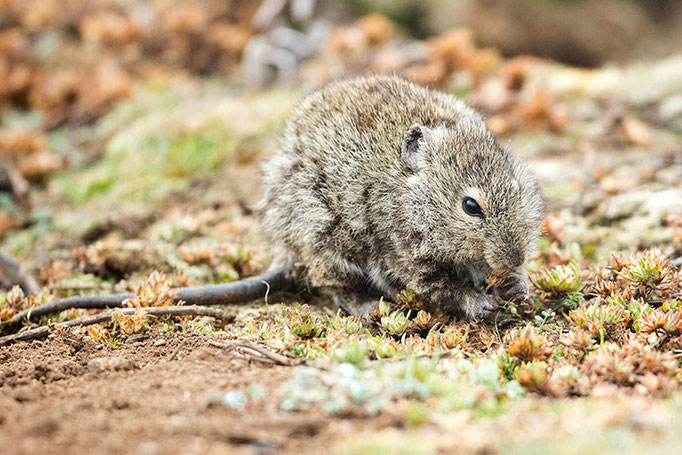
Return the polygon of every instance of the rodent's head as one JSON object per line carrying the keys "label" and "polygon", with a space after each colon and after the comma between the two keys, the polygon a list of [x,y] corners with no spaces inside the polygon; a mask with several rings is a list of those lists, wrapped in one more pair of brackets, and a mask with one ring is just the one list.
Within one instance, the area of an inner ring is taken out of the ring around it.
{"label": "rodent's head", "polygon": [[464,263],[486,263],[496,273],[503,274],[522,269],[535,246],[544,214],[544,205],[538,182],[531,172],[502,147],[480,118],[466,118],[457,122],[446,122],[429,126],[415,124],[406,132],[402,146],[401,157],[408,167],[408,198],[405,202],[414,216],[425,221],[425,229],[422,233],[429,253],[437,255],[438,259]]}

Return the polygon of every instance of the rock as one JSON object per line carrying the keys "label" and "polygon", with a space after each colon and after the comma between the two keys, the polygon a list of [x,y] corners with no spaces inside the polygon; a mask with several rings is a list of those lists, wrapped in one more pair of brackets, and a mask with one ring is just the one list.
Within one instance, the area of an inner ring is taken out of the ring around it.
{"label": "rock", "polygon": [[682,189],[677,188],[654,191],[634,191],[615,196],[604,201],[599,206],[596,211],[597,217],[605,222],[613,221],[638,215],[648,216],[653,218],[662,219],[667,214],[679,213],[682,209]]}
{"label": "rock", "polygon": [[161,338],[161,339],[156,340],[153,345],[155,347],[159,347],[164,346],[168,343],[167,342],[165,339]]}

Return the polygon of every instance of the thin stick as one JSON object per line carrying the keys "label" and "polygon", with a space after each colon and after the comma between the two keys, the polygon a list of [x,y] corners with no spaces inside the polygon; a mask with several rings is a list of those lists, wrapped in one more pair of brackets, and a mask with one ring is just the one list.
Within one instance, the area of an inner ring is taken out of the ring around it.
{"label": "thin stick", "polygon": [[187,340],[187,338],[183,338],[181,341],[168,358],[168,359],[172,360],[175,359],[178,355],[183,346],[186,344]]}
{"label": "thin stick", "polygon": [[245,340],[234,340],[224,343],[217,342],[209,339],[208,343],[213,346],[223,349],[228,352],[237,349],[246,349],[260,354],[278,365],[284,365],[286,366],[291,365],[291,359],[282,355],[270,351],[258,344]]}
{"label": "thin stick", "polygon": [[[188,305],[197,305],[208,306],[246,302],[263,297],[271,289],[277,291],[285,290],[291,283],[287,273],[282,270],[275,270],[231,283],[177,288],[178,294],[174,300],[174,304],[183,301]],[[124,300],[135,297],[135,293],[75,296],[61,299],[26,310],[20,312],[13,316],[5,325],[10,326],[17,326],[25,319],[30,319],[74,308],[98,309],[103,308],[120,308]]]}
{"label": "thin stick", "polygon": [[[46,337],[55,329],[64,327],[85,326],[110,321],[114,314],[114,310],[108,310],[97,314],[75,319],[60,323],[42,326],[0,338],[0,347],[18,341],[23,341],[37,339]],[[196,306],[167,306],[165,307],[148,307],[142,309],[146,314],[154,316],[160,316],[167,315],[171,316],[192,315],[210,316],[219,319],[224,318],[224,312],[218,309]],[[125,308],[118,310],[124,314],[130,315],[135,313],[136,308]]]}

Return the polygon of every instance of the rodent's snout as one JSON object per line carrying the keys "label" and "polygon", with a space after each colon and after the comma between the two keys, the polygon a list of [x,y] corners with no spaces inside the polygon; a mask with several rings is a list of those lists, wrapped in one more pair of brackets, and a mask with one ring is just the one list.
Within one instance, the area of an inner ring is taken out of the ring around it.
{"label": "rodent's snout", "polygon": [[492,269],[501,273],[511,272],[516,270],[524,264],[526,260],[526,255],[522,248],[515,246],[508,247],[504,247],[494,252],[486,258],[489,265]]}

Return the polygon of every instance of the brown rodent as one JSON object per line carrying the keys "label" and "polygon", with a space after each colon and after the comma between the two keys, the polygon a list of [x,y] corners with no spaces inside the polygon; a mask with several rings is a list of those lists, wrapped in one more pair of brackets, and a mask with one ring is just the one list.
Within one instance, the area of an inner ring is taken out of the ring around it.
{"label": "brown rodent", "polygon": [[[279,152],[264,164],[264,196],[260,205],[264,229],[275,246],[276,258],[269,272],[237,282],[177,289],[176,300],[192,305],[213,305],[248,301],[288,287],[298,278],[331,291],[338,306],[355,315],[367,313],[382,295],[393,299],[401,289],[411,288],[433,309],[480,319],[495,309],[496,295],[509,300],[529,299],[523,266],[535,242],[543,215],[543,204],[538,183],[531,173],[500,146],[478,115],[454,97],[417,86],[396,77],[369,77],[333,83],[306,98],[291,117]],[[67,297],[16,313],[4,327],[20,328],[22,321],[73,308],[120,308],[133,294],[122,294]],[[20,339],[16,334],[0,338],[0,346]],[[31,339],[49,332],[28,333]]]}
{"label": "brown rodent", "polygon": [[[393,297],[402,289],[409,288],[433,308],[479,320],[496,308],[494,293],[516,300],[529,299],[524,266],[539,234],[543,213],[543,201],[537,181],[531,172],[500,145],[478,114],[455,97],[416,85],[394,76],[376,76],[335,82],[306,97],[291,116],[278,153],[263,164],[264,194],[260,204],[263,228],[275,247],[275,268],[284,267],[309,284],[331,292],[337,306],[354,315],[366,314],[378,301],[379,296]],[[498,277],[499,288],[491,290],[485,281],[490,276]]]}

